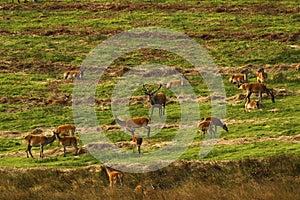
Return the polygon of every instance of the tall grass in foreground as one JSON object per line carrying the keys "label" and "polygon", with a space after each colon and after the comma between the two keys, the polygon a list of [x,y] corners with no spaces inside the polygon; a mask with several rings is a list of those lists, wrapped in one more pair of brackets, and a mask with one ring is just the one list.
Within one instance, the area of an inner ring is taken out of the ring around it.
{"label": "tall grass in foreground", "polygon": [[233,162],[218,162],[178,161],[168,167],[152,172],[140,174],[131,174],[125,173],[124,187],[109,188],[109,184],[107,176],[104,170],[96,173],[93,166],[83,168],[71,169],[35,168],[27,169],[5,168],[0,168],[0,199],[46,199],[50,200],[55,199],[85,199],[142,199],[143,196],[134,192],[135,185],[141,184],[149,190],[151,183],[160,187],[147,199],[238,199],[300,199],[300,156],[289,157],[279,156],[260,160],[249,159]]}

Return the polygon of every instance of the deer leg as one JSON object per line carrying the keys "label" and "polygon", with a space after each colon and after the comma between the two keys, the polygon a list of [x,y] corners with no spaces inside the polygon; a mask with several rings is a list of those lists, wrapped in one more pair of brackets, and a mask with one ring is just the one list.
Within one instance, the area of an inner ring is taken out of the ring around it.
{"label": "deer leg", "polygon": [[64,146],[64,157],[66,157],[66,146]]}
{"label": "deer leg", "polygon": [[147,135],[149,139],[150,136],[150,127],[149,126],[145,126],[145,127],[148,131]]}
{"label": "deer leg", "polygon": [[78,147],[76,143],[75,146],[75,155],[78,155]]}
{"label": "deer leg", "polygon": [[246,97],[247,95],[246,99],[247,97],[248,101],[250,101],[250,97],[252,93],[251,91],[248,91]]}
{"label": "deer leg", "polygon": [[151,109],[150,119],[152,119],[153,112],[154,108],[154,106],[152,106]]}
{"label": "deer leg", "polygon": [[40,148],[40,157],[43,158],[44,157],[43,152],[43,145],[41,145]]}
{"label": "deer leg", "polygon": [[259,94],[259,101],[262,102],[262,91],[260,91]]}

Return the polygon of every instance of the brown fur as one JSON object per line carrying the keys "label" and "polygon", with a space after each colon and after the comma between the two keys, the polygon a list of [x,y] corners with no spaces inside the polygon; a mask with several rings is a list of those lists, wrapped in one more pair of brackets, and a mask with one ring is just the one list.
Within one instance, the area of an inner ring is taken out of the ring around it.
{"label": "brown fur", "polygon": [[204,120],[200,122],[198,126],[199,131],[203,131],[202,132],[203,135],[201,137],[206,134],[209,129],[209,131],[212,136],[212,133],[214,133],[212,129],[211,122],[209,121]]}
{"label": "brown fur", "polygon": [[173,80],[175,81],[170,81],[166,86],[166,88],[170,88],[175,87],[183,86],[183,80]]}
{"label": "brown fur", "polygon": [[149,99],[150,102],[152,106],[151,109],[150,119],[152,119],[153,111],[156,106],[159,110],[159,116],[162,117],[165,113],[165,109],[166,101],[167,99],[165,94],[163,93],[154,94],[162,87],[162,84],[160,84],[159,88],[154,91],[147,89],[145,85],[143,85],[143,89],[146,95],[148,95]]}
{"label": "brown fur", "polygon": [[71,124],[66,124],[58,126],[55,132],[57,132],[57,133],[61,135],[59,136],[74,136],[75,134],[76,129],[75,125]]}
{"label": "brown fur", "polygon": [[123,127],[124,127],[133,135],[136,128],[140,128],[143,127],[147,129],[148,131],[148,137],[150,137],[150,127],[148,126],[149,120],[150,122],[149,118],[145,117],[140,117],[130,118],[124,121],[121,120],[117,117],[115,117],[115,118],[111,124],[116,124],[116,123]]}
{"label": "brown fur", "polygon": [[219,126],[223,128],[226,132],[228,132],[228,128],[227,128],[226,124],[223,123],[219,118],[215,117],[214,117],[208,116],[210,117],[207,117],[203,120],[206,121],[212,122],[212,126],[213,124],[215,128],[214,132],[216,133],[217,131],[217,126]]}
{"label": "brown fur", "polygon": [[53,132],[60,144],[62,144],[64,148],[64,157],[66,157],[66,146],[73,146],[75,149],[75,155],[78,155],[78,138],[74,136],[69,136],[61,137],[60,138],[59,133],[58,133],[54,131]]}
{"label": "brown fur", "polygon": [[268,77],[268,75],[265,71],[264,73],[264,69],[262,68],[260,68],[257,73],[257,82],[260,83],[265,83]]}
{"label": "brown fur", "polygon": [[229,82],[233,83],[238,85],[238,87],[243,83],[248,82],[248,74],[249,72],[247,68],[246,70],[245,70],[241,72],[243,74],[236,74],[232,75],[229,79]]}
{"label": "brown fur", "polygon": [[63,74],[63,78],[67,80],[70,79],[82,79],[83,77],[83,73],[82,71],[74,70],[72,71],[67,71]]}
{"label": "brown fur", "polygon": [[247,99],[246,103],[245,104],[245,110],[246,112],[250,112],[252,110],[261,108],[261,102],[259,101],[255,101]]}
{"label": "brown fur", "polygon": [[245,83],[240,86],[239,89],[242,89],[247,91],[247,95],[246,95],[248,100],[250,101],[250,97],[252,93],[259,93],[259,101],[262,102],[262,94],[263,92],[267,93],[267,95],[271,96],[272,102],[275,103],[275,98],[271,91],[262,83],[250,82],[252,83]]}
{"label": "brown fur", "polygon": [[[142,144],[143,140],[143,138],[139,136],[132,136],[132,140],[136,145],[138,149],[138,153],[140,154],[140,148]],[[133,150],[134,152],[134,149]]]}
{"label": "brown fur", "polygon": [[34,147],[40,147],[40,157],[43,158],[44,156],[43,152],[43,148],[45,145],[53,143],[56,138],[54,134],[52,137],[47,137],[43,135],[34,135],[30,134],[26,136],[25,135],[26,145],[26,150],[27,158],[29,157],[28,153],[28,151],[30,155],[33,159],[33,156],[31,152],[31,148]]}
{"label": "brown fur", "polygon": [[123,186],[123,179],[124,175],[123,173],[119,171],[115,171],[110,168],[111,167],[105,166],[104,167],[105,169],[109,178],[110,183],[110,187],[112,187],[118,183],[118,181],[120,185]]}

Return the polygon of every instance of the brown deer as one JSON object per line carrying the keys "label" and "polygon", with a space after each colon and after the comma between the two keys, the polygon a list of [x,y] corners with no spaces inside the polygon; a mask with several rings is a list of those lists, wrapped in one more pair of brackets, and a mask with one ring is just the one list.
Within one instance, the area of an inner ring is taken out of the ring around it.
{"label": "brown deer", "polygon": [[[141,144],[142,146],[143,138],[140,136],[136,136],[132,135],[132,140],[136,145],[136,146],[138,149],[139,156],[141,151],[140,150]],[[133,151],[134,153],[134,149],[133,147]]]}
{"label": "brown deer", "polygon": [[257,72],[257,82],[260,83],[265,83],[268,77],[268,75],[264,70],[264,68],[260,68]]}
{"label": "brown deer", "polygon": [[204,120],[200,122],[198,126],[199,131],[203,132],[202,133],[201,138],[207,133],[207,130],[208,132],[209,130],[211,137],[213,132],[215,136],[215,133],[212,128],[212,124],[211,121],[208,121]]}
{"label": "brown deer", "polygon": [[180,79],[182,80],[177,80],[171,81],[167,83],[166,88],[179,87],[184,85],[183,80],[183,78]]}
{"label": "brown deer", "polygon": [[152,119],[153,111],[156,106],[159,110],[159,116],[162,117],[165,113],[166,97],[167,96],[163,93],[160,93],[156,94],[160,89],[162,87],[162,83],[158,88],[159,89],[154,90],[154,91],[147,89],[145,83],[143,86],[143,90],[146,95],[148,95],[149,99],[150,102],[152,106],[151,105],[151,110],[150,119]]}
{"label": "brown deer", "polygon": [[236,74],[232,75],[229,79],[229,83],[230,82],[234,84],[237,84],[238,88],[242,83],[248,82],[248,77],[249,71],[250,70],[246,69],[242,71],[241,74]]}
{"label": "brown deer", "polygon": [[136,128],[140,128],[143,127],[147,129],[148,131],[147,136],[150,137],[150,126],[148,126],[149,120],[150,122],[149,118],[145,117],[140,117],[130,118],[124,121],[121,120],[116,116],[114,120],[112,121],[112,125],[117,123],[118,124],[122,127],[123,127],[127,130],[133,135]]}
{"label": "brown deer", "polygon": [[49,105],[53,106],[57,106],[61,105],[68,106],[70,104],[71,98],[69,95],[65,95],[64,98],[60,99],[53,99],[51,100],[51,104]]}
{"label": "brown deer", "polygon": [[141,185],[137,185],[134,190],[134,191],[137,196],[137,197],[149,199],[158,199],[157,192],[157,191],[159,187],[158,185],[155,186],[151,184],[151,189],[147,189],[145,188]]}
{"label": "brown deer", "polygon": [[63,77],[65,80],[72,79],[82,79],[83,77],[83,71],[75,70],[71,71],[68,71],[64,72]]}
{"label": "brown deer", "polygon": [[217,134],[217,126],[221,127],[227,132],[228,132],[228,128],[219,118],[215,117],[214,117],[208,116],[210,117],[207,117],[203,120],[206,121],[211,122],[211,125],[214,126],[215,130],[213,131],[215,135],[216,132]]}
{"label": "brown deer", "polygon": [[112,187],[118,183],[122,186],[123,186],[123,180],[124,174],[122,172],[114,170],[108,166],[104,165],[103,166],[105,169],[108,176],[109,177],[110,187]]}
{"label": "brown deer", "polygon": [[58,126],[55,132],[59,134],[61,136],[74,136],[75,134],[76,129],[75,125],[71,124],[66,124]]}
{"label": "brown deer", "polygon": [[267,88],[263,83],[252,82],[248,83],[245,83],[240,86],[239,89],[246,90],[247,92],[246,98],[250,101],[250,97],[252,93],[259,93],[259,101],[262,102],[262,94],[263,92],[267,93],[268,96],[271,96],[272,102],[275,103],[275,98],[273,94],[270,89]]}
{"label": "brown deer", "polygon": [[44,157],[43,150],[44,146],[48,144],[52,144],[56,138],[54,134],[52,137],[47,137],[43,135],[37,135],[27,134],[29,135],[25,136],[26,144],[26,150],[27,158],[29,157],[28,153],[28,151],[30,155],[33,159],[33,156],[31,152],[31,148],[34,147],[40,147],[40,157],[42,158]]}
{"label": "brown deer", "polygon": [[250,112],[252,110],[256,109],[260,109],[262,107],[262,103],[259,101],[249,100],[247,97],[247,100],[245,104],[245,110],[246,112]]}
{"label": "brown deer", "polygon": [[59,133],[54,131],[53,132],[60,144],[62,144],[64,148],[64,157],[66,157],[66,146],[73,146],[75,149],[75,155],[78,155],[78,138],[74,136],[70,136],[60,137]]}

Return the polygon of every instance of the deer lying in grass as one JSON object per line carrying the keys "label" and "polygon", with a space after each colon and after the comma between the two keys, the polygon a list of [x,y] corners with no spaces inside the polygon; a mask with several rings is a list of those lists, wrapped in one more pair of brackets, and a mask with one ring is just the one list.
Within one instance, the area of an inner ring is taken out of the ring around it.
{"label": "deer lying in grass", "polygon": [[248,82],[248,77],[249,71],[250,70],[246,69],[242,71],[241,74],[236,74],[232,75],[229,79],[229,83],[230,82],[234,84],[237,84],[238,88],[242,83]]}
{"label": "deer lying in grass", "polygon": [[245,104],[245,110],[246,112],[250,112],[252,110],[256,109],[260,109],[262,107],[262,103],[259,101],[249,100],[247,97],[247,100]]}
{"label": "deer lying in grass", "polygon": [[269,89],[262,83],[250,82],[252,83],[245,83],[240,86],[239,89],[246,90],[247,92],[246,98],[250,101],[250,97],[252,93],[259,93],[259,101],[262,102],[262,94],[263,92],[267,93],[268,96],[271,96],[272,102],[275,103],[275,98],[273,94],[270,89]]}
{"label": "deer lying in grass", "polygon": [[165,113],[166,97],[167,96],[163,93],[154,94],[158,91],[159,91],[162,86],[162,84],[160,84],[159,88],[154,91],[147,89],[145,83],[143,86],[143,90],[146,95],[148,95],[149,99],[150,102],[152,106],[151,105],[151,110],[150,119],[152,119],[153,111],[156,106],[159,110],[159,116],[162,117]]}
{"label": "deer lying in grass", "polygon": [[49,105],[54,106],[63,105],[68,106],[70,104],[71,98],[69,95],[65,95],[63,99],[53,99],[51,100],[51,104]]}
{"label": "deer lying in grass", "polygon": [[60,137],[60,134],[57,132],[53,131],[53,132],[60,144],[62,144],[64,148],[64,157],[66,157],[66,146],[73,146],[75,149],[75,155],[78,155],[78,138],[74,136],[70,136]]}
{"label": "deer lying in grass", "polygon": [[[140,154],[140,148],[142,144],[143,140],[143,138],[139,136],[136,136],[132,135],[132,140],[136,145],[136,146],[138,149],[139,156]],[[134,153],[134,149],[133,147],[133,151]]]}
{"label": "deer lying in grass", "polygon": [[146,189],[142,186],[141,185],[137,185],[134,190],[135,194],[139,195],[136,197],[140,197],[144,198],[144,197],[148,199],[148,198],[151,199],[156,199],[158,198],[157,193],[157,189],[159,188],[158,184],[157,186],[155,186],[151,184],[151,189]]}
{"label": "deer lying in grass", "polygon": [[183,83],[183,79],[179,80],[177,80],[171,81],[167,83],[166,88],[179,87],[185,85]]}
{"label": "deer lying in grass", "polygon": [[44,157],[43,150],[44,146],[48,144],[52,144],[56,138],[54,134],[52,137],[47,137],[43,135],[34,135],[30,134],[26,136],[25,135],[26,145],[26,150],[27,158],[29,157],[28,153],[28,151],[30,155],[33,159],[33,156],[31,152],[31,148],[34,147],[40,147],[40,157],[42,158]]}
{"label": "deer lying in grass", "polygon": [[112,187],[118,183],[122,186],[123,186],[123,180],[124,174],[122,172],[114,170],[111,170],[113,169],[105,165],[102,166],[104,167],[109,178],[110,186],[111,187]]}
{"label": "deer lying in grass", "polygon": [[75,70],[71,71],[68,71],[64,72],[63,77],[65,80],[72,79],[82,79],[83,77],[83,71]]}
{"label": "deer lying in grass", "polygon": [[257,82],[260,83],[265,83],[268,77],[268,75],[264,70],[264,68],[260,68],[257,72]]}
{"label": "deer lying in grass", "polygon": [[147,136],[150,137],[150,126],[148,126],[149,120],[150,122],[149,118],[145,117],[140,117],[130,118],[124,121],[121,120],[116,116],[114,120],[112,121],[112,125],[117,123],[118,124],[122,127],[126,128],[133,136],[136,128],[140,128],[143,127],[147,129],[148,131]]}
{"label": "deer lying in grass", "polygon": [[59,134],[61,136],[74,136],[75,134],[76,129],[75,125],[71,124],[66,124],[58,126],[55,132]]}

